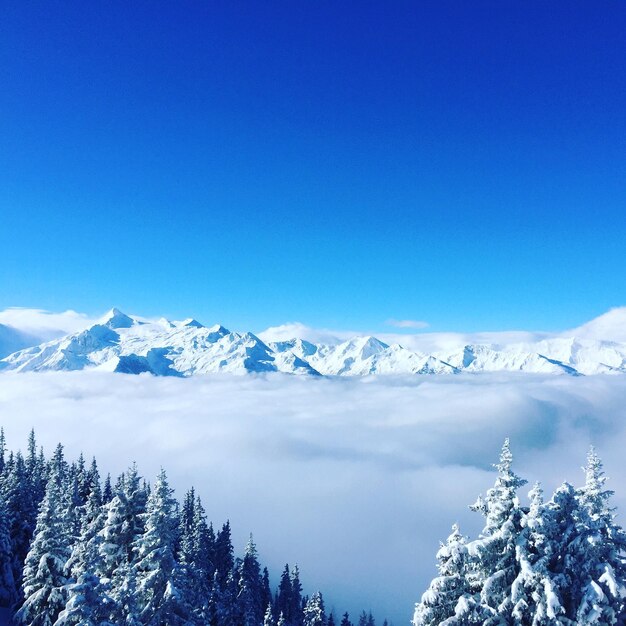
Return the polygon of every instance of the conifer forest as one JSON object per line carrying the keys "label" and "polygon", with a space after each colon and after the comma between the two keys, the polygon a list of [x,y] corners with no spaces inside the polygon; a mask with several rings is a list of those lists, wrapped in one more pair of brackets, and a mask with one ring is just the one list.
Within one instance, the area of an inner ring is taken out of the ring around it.
{"label": "conifer forest", "polygon": [[[49,458],[37,447],[34,430],[29,437],[26,454],[6,451],[4,432],[0,433],[0,606],[10,611],[13,624],[24,626],[104,626],[108,625],[197,626],[355,626],[347,612],[338,617],[326,609],[321,591],[305,596],[298,568],[285,565],[277,589],[272,588],[267,568],[261,565],[252,535],[242,557],[235,557],[228,520],[216,532],[193,488],[187,492],[181,504],[175,499],[164,469],[152,484],[143,479],[134,464],[113,482],[108,474],[103,481],[95,458],[88,465],[83,456],[69,462],[60,443]],[[357,626],[376,626],[370,610],[357,616]]]}

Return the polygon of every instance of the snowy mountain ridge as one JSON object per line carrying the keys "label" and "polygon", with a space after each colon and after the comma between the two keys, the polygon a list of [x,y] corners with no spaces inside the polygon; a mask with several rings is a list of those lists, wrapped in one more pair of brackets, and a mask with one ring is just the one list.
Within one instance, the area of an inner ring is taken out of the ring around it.
{"label": "snowy mountain ridge", "polygon": [[336,344],[315,343],[299,338],[282,341],[262,341],[256,334],[233,332],[220,325],[206,327],[196,320],[171,321],[164,318],[156,321],[126,314],[114,308],[101,319],[84,329],[47,342],[18,350],[0,359],[0,370],[29,371],[80,370],[87,368],[135,374],[146,373],[168,376],[185,376],[223,372],[236,374],[274,372],[319,376],[351,376],[409,374],[445,374],[510,371],[550,374],[585,375],[626,372],[626,343],[595,339],[558,336],[525,343],[495,344],[469,344],[460,349],[427,353],[409,349],[397,343],[386,343],[372,336],[357,336]]}

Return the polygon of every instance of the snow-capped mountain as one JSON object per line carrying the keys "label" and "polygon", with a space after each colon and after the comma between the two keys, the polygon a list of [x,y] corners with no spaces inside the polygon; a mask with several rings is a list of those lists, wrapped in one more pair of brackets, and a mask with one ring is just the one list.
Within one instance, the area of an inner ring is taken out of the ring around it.
{"label": "snow-capped mountain", "polygon": [[[438,375],[443,374],[513,371],[547,374],[583,375],[626,372],[626,343],[595,339],[558,336],[525,343],[495,344],[469,344],[455,350],[430,354],[408,349],[396,343],[386,343],[372,336],[356,337],[332,344],[314,343],[297,337],[286,341],[264,342],[256,334],[233,332],[220,325],[207,327],[192,318],[180,322],[161,319],[156,321],[128,315],[113,308],[107,315],[85,329],[48,342],[19,350],[0,359],[0,369],[23,371],[78,370],[89,368],[135,374],[147,372],[155,375],[178,376],[224,372],[239,374],[249,373],[277,372],[317,376],[352,376],[402,374]],[[5,345],[22,347],[28,336],[7,329]]]}

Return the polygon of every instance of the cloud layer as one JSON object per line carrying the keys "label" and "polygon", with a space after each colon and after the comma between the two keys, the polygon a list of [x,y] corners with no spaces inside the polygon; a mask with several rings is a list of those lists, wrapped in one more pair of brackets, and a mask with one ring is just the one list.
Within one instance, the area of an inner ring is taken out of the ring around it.
{"label": "cloud layer", "polygon": [[390,319],[386,321],[386,325],[406,329],[424,329],[429,326],[428,322],[423,321],[419,320],[402,320]]}
{"label": "cloud layer", "polygon": [[11,307],[0,311],[0,323],[12,327],[41,339],[47,340],[78,331],[96,322],[87,315],[70,310],[58,313],[37,309],[17,307]]}
{"label": "cloud layer", "polygon": [[465,507],[494,482],[491,467],[505,436],[511,436],[519,472],[531,481],[542,478],[548,490],[566,478],[576,483],[583,477],[579,469],[589,444],[594,442],[604,458],[622,509],[626,510],[626,466],[622,457],[626,439],[625,377],[540,377],[531,375],[383,378],[348,380],[320,380],[281,376],[255,377],[205,376],[185,380],[88,372],[0,375],[0,413],[11,447],[23,445],[30,427],[35,426],[41,443],[50,451],[60,439],[72,454],[97,455],[102,468],[118,474],[135,458],[145,476],[152,477],[165,465],[179,493],[195,484],[214,522],[231,518],[237,548],[241,551],[249,531],[253,530],[263,558],[271,565],[274,582],[284,561],[300,563],[307,591],[328,590],[328,604],[353,612],[365,606],[401,625],[408,621],[413,605],[434,573],[434,556],[439,539],[446,537],[451,523],[458,520],[467,534],[477,532],[481,521]]}

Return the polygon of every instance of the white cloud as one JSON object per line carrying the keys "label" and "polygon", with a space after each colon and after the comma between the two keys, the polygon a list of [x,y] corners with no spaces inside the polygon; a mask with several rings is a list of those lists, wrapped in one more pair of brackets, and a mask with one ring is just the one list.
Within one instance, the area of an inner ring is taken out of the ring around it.
{"label": "white cloud", "polygon": [[574,336],[587,339],[606,340],[621,342],[626,342],[626,307],[616,307],[586,323],[576,328],[564,332],[563,335],[568,336]]}
{"label": "white cloud", "polygon": [[231,518],[238,552],[242,549],[249,531],[253,530],[263,559],[270,564],[274,583],[285,561],[300,563],[307,592],[321,588],[338,610],[370,608],[381,618],[387,615],[398,625],[408,622],[415,602],[434,573],[434,556],[439,540],[446,537],[451,523],[459,520],[465,533],[476,533],[481,521],[465,507],[492,484],[494,476],[490,469],[505,436],[511,436],[517,471],[531,481],[542,478],[548,491],[565,478],[580,484],[585,452],[592,441],[603,455],[622,512],[626,511],[626,467],[622,458],[626,440],[626,377],[545,377],[529,375],[498,375],[321,380],[286,376],[234,377],[223,375],[181,379],[118,375],[99,372],[0,374],[0,411],[10,446],[23,446],[31,425],[36,428],[40,441],[49,452],[59,440],[65,442],[69,455],[96,454],[103,470],[119,473],[135,458],[145,476],[153,479],[162,464],[167,468],[179,497],[185,488],[195,484],[215,523]]}
{"label": "white cloud", "polygon": [[10,307],[0,312],[0,324],[4,324],[39,338],[47,340],[81,330],[97,321],[84,314],[72,310],[56,313],[40,309]]}
{"label": "white cloud", "polygon": [[336,331],[328,329],[318,328],[313,328],[299,322],[289,322],[278,326],[271,327],[257,334],[260,339],[265,342],[280,341],[290,340],[296,338],[315,343],[321,343],[333,345],[346,340],[359,334],[357,331]]}
{"label": "white cloud", "polygon": [[384,323],[389,326],[393,326],[399,328],[422,329],[426,328],[430,325],[427,322],[418,320],[403,320],[389,319]]}

